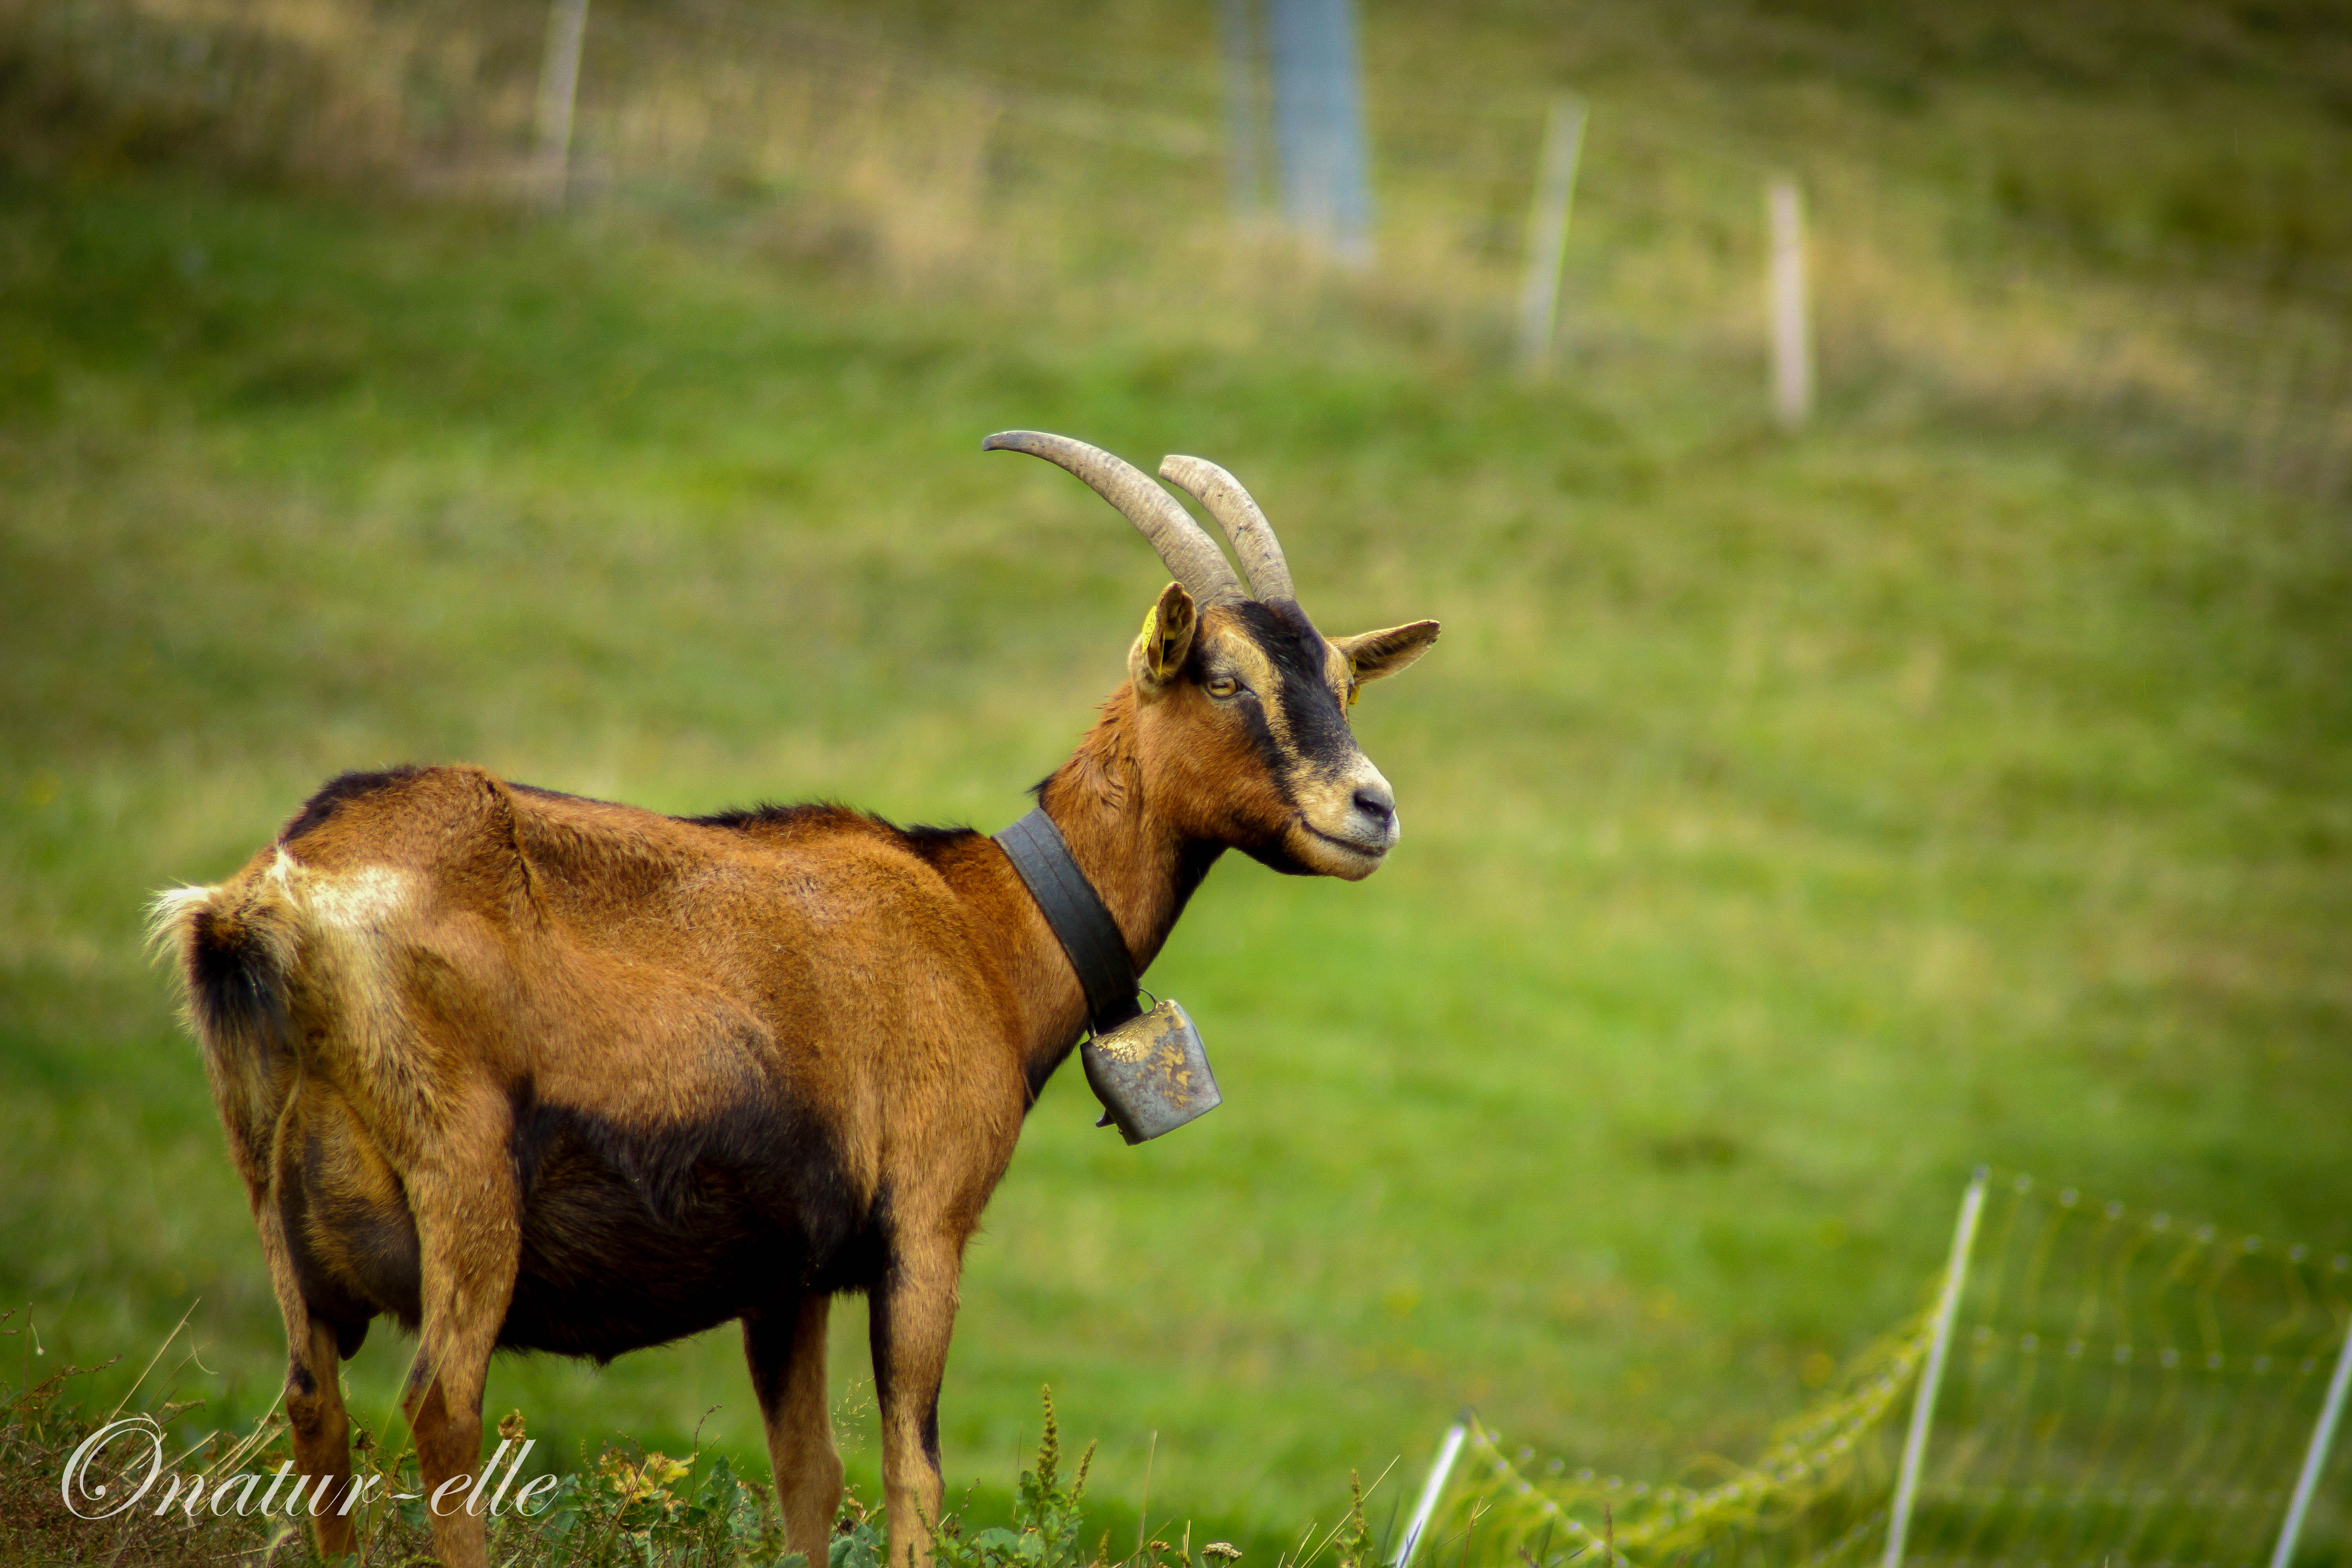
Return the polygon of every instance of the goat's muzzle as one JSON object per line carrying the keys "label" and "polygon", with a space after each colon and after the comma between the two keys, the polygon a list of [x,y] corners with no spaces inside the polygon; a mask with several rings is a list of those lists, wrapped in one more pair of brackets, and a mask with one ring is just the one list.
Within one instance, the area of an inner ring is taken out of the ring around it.
{"label": "goat's muzzle", "polygon": [[1330,784],[1304,795],[1293,836],[1293,855],[1318,872],[1349,880],[1360,879],[1378,868],[1401,837],[1392,788],[1374,765],[1360,756],[1354,766]]}

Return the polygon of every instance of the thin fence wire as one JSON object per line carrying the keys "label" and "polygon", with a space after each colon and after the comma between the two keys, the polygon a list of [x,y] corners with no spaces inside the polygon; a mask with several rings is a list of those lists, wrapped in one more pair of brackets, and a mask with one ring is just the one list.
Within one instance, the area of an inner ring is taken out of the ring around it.
{"label": "thin fence wire", "polygon": [[1979,1247],[1978,1285],[1965,1300],[1947,1399],[1950,1422],[1922,1490],[1913,1556],[1920,1563],[1992,1562],[2256,1564],[2267,1562],[2352,1312],[2352,1258],[2231,1234],[2012,1174]]}
{"label": "thin fence wire", "polygon": [[[2352,1318],[2352,1256],[2232,1233],[2011,1173],[1996,1173],[1969,1266],[1903,1560],[1911,1568],[2253,1568],[2270,1563]],[[1454,1550],[1481,1563],[1562,1564],[1601,1542],[1606,1508],[1621,1559],[1636,1565],[1856,1564],[1877,1562],[1885,1549],[1905,1414],[1930,1339],[1925,1316],[1874,1348],[1841,1392],[1784,1429],[1753,1465],[1720,1466],[1710,1484],[1645,1485],[1541,1460],[1486,1429],[1474,1431],[1468,1479],[1447,1512]],[[2352,1563],[2352,1454],[2336,1452],[2323,1470],[2294,1561],[2302,1568]]]}

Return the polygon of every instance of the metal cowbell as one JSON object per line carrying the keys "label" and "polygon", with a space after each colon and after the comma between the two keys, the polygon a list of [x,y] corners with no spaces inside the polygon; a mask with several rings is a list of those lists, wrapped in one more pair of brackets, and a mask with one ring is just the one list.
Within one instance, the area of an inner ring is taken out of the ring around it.
{"label": "metal cowbell", "polygon": [[1107,1109],[1103,1124],[1116,1124],[1130,1146],[1161,1135],[1214,1109],[1222,1100],[1199,1035],[1179,1004],[1168,999],[1126,1023],[1085,1042],[1081,1058],[1088,1083]]}

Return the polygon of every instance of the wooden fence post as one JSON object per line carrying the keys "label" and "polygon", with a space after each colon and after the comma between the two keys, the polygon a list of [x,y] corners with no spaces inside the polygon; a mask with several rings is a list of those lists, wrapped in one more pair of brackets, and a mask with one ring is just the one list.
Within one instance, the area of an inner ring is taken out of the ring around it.
{"label": "wooden fence post", "polygon": [[1774,416],[1783,429],[1794,431],[1805,425],[1811,414],[1813,395],[1813,374],[1808,320],[1802,211],[1799,191],[1794,180],[1781,176],[1771,181],[1768,194],[1770,241],[1769,280],[1771,346],[1771,390]]}
{"label": "wooden fence post", "polygon": [[538,196],[551,209],[561,208],[566,201],[574,106],[588,0],[551,0],[546,47],[538,96],[537,116],[540,142],[537,176]]}

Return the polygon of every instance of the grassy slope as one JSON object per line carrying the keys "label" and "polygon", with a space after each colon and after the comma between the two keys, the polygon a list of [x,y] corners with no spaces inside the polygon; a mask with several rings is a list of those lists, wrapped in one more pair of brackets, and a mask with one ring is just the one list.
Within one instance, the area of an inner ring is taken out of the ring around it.
{"label": "grassy slope", "polygon": [[[135,184],[14,186],[0,318],[0,1291],[42,1302],[54,1349],[142,1352],[194,1294],[217,1410],[254,1413],[275,1384],[276,1325],[192,1056],[135,950],[138,901],[159,883],[229,870],[326,772],[408,756],[467,756],[532,782],[692,810],[761,796],[840,795],[907,816],[998,824],[1078,731],[1159,577],[1129,533],[1060,475],[975,451],[979,433],[1014,423],[1075,429],[1136,454],[1202,450],[1243,471],[1284,528],[1318,616],[1334,630],[1441,615],[1441,652],[1358,711],[1409,823],[1398,864],[1357,889],[1221,868],[1152,977],[1205,1024],[1229,1101],[1212,1122],[1137,1154],[1094,1132],[1075,1079],[1047,1095],[974,1255],[945,1417],[951,1471],[1001,1477],[1049,1378],[1072,1433],[1105,1435],[1104,1491],[1134,1499],[1156,1428],[1155,1497],[1282,1529],[1475,1399],[1502,1429],[1582,1461],[1652,1473],[1699,1448],[1740,1449],[1825,1366],[1914,1306],[1965,1168],[1986,1157],[2276,1233],[2344,1242],[2347,891],[2347,552],[2338,519],[2081,455],[2062,432],[2003,436],[1854,415],[1798,443],[1773,440],[1712,390],[1634,368],[1571,390],[1517,391],[1476,364],[1390,344],[1340,311],[1245,356],[1203,353],[1174,324],[1111,335],[877,296],[848,282],[639,237]],[[548,1363],[501,1367],[493,1391],[567,1434],[686,1435],[754,1441],[732,1347],[722,1334],[593,1373]],[[352,1370],[362,1409],[388,1408],[399,1346],[383,1335]]]}

